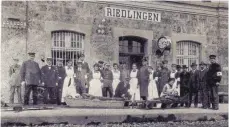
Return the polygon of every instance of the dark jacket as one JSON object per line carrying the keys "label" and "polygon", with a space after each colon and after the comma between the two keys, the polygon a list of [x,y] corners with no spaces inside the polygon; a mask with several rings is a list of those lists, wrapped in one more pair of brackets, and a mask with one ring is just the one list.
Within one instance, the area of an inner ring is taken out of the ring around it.
{"label": "dark jacket", "polygon": [[26,85],[39,85],[39,81],[41,80],[41,71],[37,62],[30,60],[26,60],[28,61],[23,62],[20,72],[21,78],[21,82],[24,81],[26,82]]}
{"label": "dark jacket", "polygon": [[190,76],[190,72],[181,72],[180,77],[180,84],[181,88],[189,88],[189,82]]}
{"label": "dark jacket", "polygon": [[86,71],[83,69],[81,71],[77,70],[75,71],[75,75],[74,79],[75,79],[76,86],[85,87],[86,83],[87,78],[86,80],[85,75],[87,75]]}
{"label": "dark jacket", "polygon": [[58,88],[62,89],[63,87],[64,80],[66,76],[66,74],[65,67],[63,66],[56,66],[56,68],[58,76]]}
{"label": "dark jacket", "polygon": [[138,79],[140,86],[140,96],[146,96],[147,98],[148,94],[148,90],[149,78],[149,74],[150,74],[148,70],[148,67],[146,66],[144,66],[140,68],[139,73]]}
{"label": "dark jacket", "polygon": [[199,86],[200,84],[199,89],[201,90],[205,88],[206,88],[207,74],[207,69],[203,69],[205,70],[200,71],[202,70],[199,70]]}
{"label": "dark jacket", "polygon": [[199,70],[195,70],[194,73],[191,69],[190,74],[189,87],[191,91],[197,92],[197,91],[199,88]]}
{"label": "dark jacket", "polygon": [[56,85],[57,82],[58,84],[58,74],[55,67],[54,66],[50,66],[50,68],[50,70],[48,65],[47,65],[46,65],[41,68],[41,72],[42,76],[41,77],[41,81],[44,82],[45,86],[48,87],[55,87]]}
{"label": "dark jacket", "polygon": [[115,91],[115,93],[114,97],[122,98],[123,93],[125,96],[125,97],[129,98],[130,97],[130,93],[129,95],[128,90],[130,89],[130,85],[129,82],[125,88],[124,86],[124,82],[120,82],[117,87]]}
{"label": "dark jacket", "polygon": [[211,86],[214,86],[216,83],[221,81],[222,75],[220,75],[218,74],[217,76],[217,73],[221,73],[222,74],[221,70],[221,66],[217,63],[214,63],[210,65],[207,73],[207,84]]}
{"label": "dark jacket", "polygon": [[108,69],[104,69],[101,74],[102,74],[103,82],[103,87],[109,87],[107,86],[112,85],[113,81],[113,75],[112,71]]}

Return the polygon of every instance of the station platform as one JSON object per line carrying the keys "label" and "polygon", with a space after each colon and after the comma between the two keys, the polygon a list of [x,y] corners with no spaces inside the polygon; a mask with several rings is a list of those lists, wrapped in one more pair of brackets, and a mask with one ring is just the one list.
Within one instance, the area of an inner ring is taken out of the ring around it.
{"label": "station platform", "polygon": [[129,108],[121,109],[86,109],[78,108],[60,107],[56,106],[51,109],[35,110],[26,110],[19,112],[15,112],[8,108],[1,108],[1,120],[2,124],[13,123],[17,123],[21,125],[38,125],[46,123],[52,124],[59,124],[63,123],[68,124],[78,124],[105,123],[111,123],[134,122],[140,122],[149,121],[153,122],[153,121],[157,122],[176,121],[190,121],[223,120],[228,120],[228,104],[220,104],[219,110],[206,109],[196,108],[190,107],[192,108],[187,108],[181,107],[183,108],[167,109],[160,109],[159,107],[152,109],[148,110],[142,109],[133,109]]}

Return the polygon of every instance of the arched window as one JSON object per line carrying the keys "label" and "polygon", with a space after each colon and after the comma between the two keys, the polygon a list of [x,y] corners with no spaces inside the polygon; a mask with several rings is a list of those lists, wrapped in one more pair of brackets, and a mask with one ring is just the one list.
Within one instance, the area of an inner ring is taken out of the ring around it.
{"label": "arched window", "polygon": [[78,56],[79,54],[84,52],[84,42],[85,36],[84,34],[72,31],[54,31],[51,33],[52,37],[52,51],[53,65],[56,65],[56,58],[61,58],[64,60],[63,64],[66,65],[66,62],[69,60],[73,60],[74,64],[78,58]]}
{"label": "arched window", "polygon": [[199,64],[200,60],[200,57],[201,47],[199,43],[192,41],[179,41],[178,43],[177,41],[176,51],[177,49],[176,53],[177,57],[176,55],[177,64],[182,65],[187,65],[189,68],[192,63],[194,63]]}

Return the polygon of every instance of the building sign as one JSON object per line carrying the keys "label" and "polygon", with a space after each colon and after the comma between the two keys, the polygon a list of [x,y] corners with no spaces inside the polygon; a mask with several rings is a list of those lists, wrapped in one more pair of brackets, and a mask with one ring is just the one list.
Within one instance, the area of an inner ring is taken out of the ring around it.
{"label": "building sign", "polygon": [[137,20],[142,20],[156,22],[160,22],[161,20],[161,14],[159,13],[153,12],[149,12],[137,10],[121,9],[119,8],[105,7],[105,16],[108,17],[123,18]]}

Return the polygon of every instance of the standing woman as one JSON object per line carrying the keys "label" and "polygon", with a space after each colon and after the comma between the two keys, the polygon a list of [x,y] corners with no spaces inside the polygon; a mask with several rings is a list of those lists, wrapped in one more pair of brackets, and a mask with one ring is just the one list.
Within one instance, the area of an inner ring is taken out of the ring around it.
{"label": "standing woman", "polygon": [[150,75],[149,74],[149,79],[150,83],[149,81],[148,92],[148,100],[150,100],[154,99],[159,98],[159,96],[156,83],[155,81],[158,80],[157,75],[156,77],[156,73],[150,65],[148,68]]}
{"label": "standing woman", "polygon": [[88,83],[90,84],[89,87],[89,94],[96,96],[102,96],[102,86],[101,79],[102,81],[102,76],[99,70],[99,64],[95,63],[97,64],[94,64],[94,70],[92,72],[92,80]]}
{"label": "standing woman", "polygon": [[120,81],[120,71],[118,69],[118,65],[119,64],[115,63],[113,65],[113,71],[112,69],[113,77],[113,82],[112,87],[113,85],[113,91],[115,92],[116,89]]}
{"label": "standing woman", "polygon": [[138,84],[138,79],[139,73],[137,67],[138,66],[134,63],[133,63],[131,72],[130,73],[130,82],[129,80],[130,88],[130,93],[132,97],[131,98],[132,101],[136,100],[140,100],[140,92]]}
{"label": "standing woman", "polygon": [[63,89],[61,102],[63,103],[64,101],[64,97],[69,96],[76,97],[74,96],[80,95],[76,93],[76,89],[74,83],[74,69],[72,60],[70,60],[67,62],[67,66],[65,66],[65,70],[66,76],[64,80]]}

